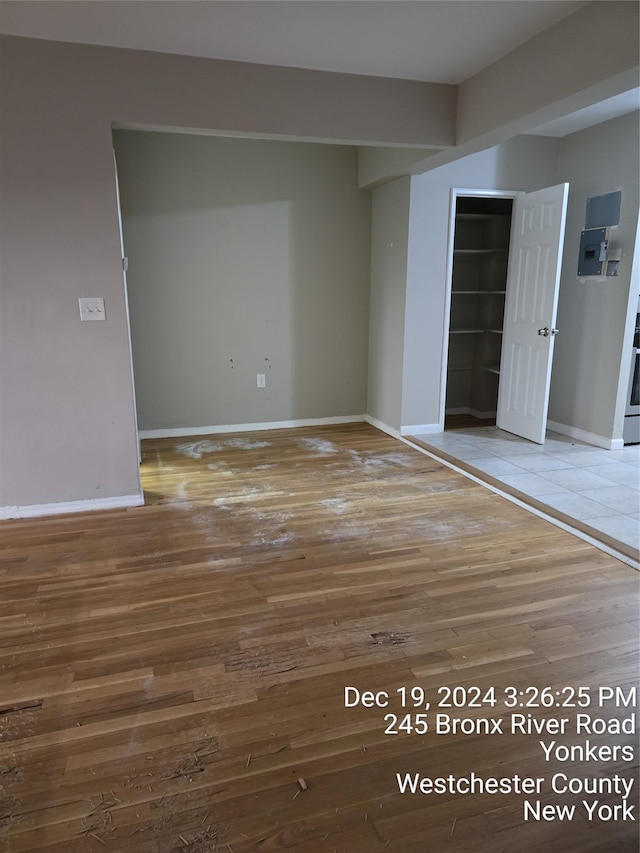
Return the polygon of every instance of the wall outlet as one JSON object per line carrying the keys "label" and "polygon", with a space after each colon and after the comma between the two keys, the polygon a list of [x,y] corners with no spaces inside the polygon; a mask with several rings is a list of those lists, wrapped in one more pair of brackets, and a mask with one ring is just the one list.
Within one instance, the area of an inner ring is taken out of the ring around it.
{"label": "wall outlet", "polygon": [[100,321],[105,320],[104,298],[80,298],[79,300],[80,316],[82,321]]}
{"label": "wall outlet", "polygon": [[266,378],[265,374],[257,374],[257,386],[258,388],[262,388],[266,387]]}

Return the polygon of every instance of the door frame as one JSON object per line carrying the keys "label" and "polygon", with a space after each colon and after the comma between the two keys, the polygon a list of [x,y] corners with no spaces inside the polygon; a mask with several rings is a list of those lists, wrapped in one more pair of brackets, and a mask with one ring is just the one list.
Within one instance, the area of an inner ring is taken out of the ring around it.
{"label": "door frame", "polygon": [[453,269],[455,224],[455,220],[457,201],[459,197],[490,198],[506,198],[514,200],[525,192],[524,190],[495,190],[462,188],[452,187],[450,193],[450,202],[447,249],[446,268],[445,302],[444,309],[440,388],[439,413],[438,423],[440,432],[444,432],[446,399],[448,371],[448,357]]}
{"label": "door frame", "polygon": [[115,183],[117,210],[122,266],[123,284],[129,356],[131,387],[133,402],[134,425],[137,445],[138,465],[142,463],[141,442],[138,422],[137,407],[137,401],[133,360],[128,283],[127,277],[128,265],[128,259],[125,253],[124,236],[121,203],[119,175],[115,147],[113,147],[113,159]]}

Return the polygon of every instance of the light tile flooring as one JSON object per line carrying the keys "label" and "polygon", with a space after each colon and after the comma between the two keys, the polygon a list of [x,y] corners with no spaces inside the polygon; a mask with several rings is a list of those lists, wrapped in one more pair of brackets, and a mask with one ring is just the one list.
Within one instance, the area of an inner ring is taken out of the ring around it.
{"label": "light tile flooring", "polygon": [[529,496],[603,533],[636,549],[640,548],[640,445],[627,446],[620,450],[609,451],[548,431],[544,445],[538,445],[493,427],[448,430],[441,434],[415,436],[425,443],[437,448]]}

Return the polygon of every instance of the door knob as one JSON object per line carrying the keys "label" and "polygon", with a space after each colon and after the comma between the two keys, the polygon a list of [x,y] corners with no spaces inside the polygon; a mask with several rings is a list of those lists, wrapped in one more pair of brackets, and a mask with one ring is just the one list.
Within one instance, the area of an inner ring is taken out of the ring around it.
{"label": "door knob", "polygon": [[538,335],[546,337],[550,335],[554,336],[560,331],[556,328],[549,329],[549,327],[545,327],[537,330]]}

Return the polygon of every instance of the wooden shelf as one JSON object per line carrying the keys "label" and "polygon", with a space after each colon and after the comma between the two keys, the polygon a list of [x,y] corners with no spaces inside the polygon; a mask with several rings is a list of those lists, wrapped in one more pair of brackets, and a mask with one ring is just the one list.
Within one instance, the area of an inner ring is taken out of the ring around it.
{"label": "wooden shelf", "polygon": [[473,370],[474,368],[472,364],[466,365],[448,365],[448,371],[453,372],[468,372]]}

